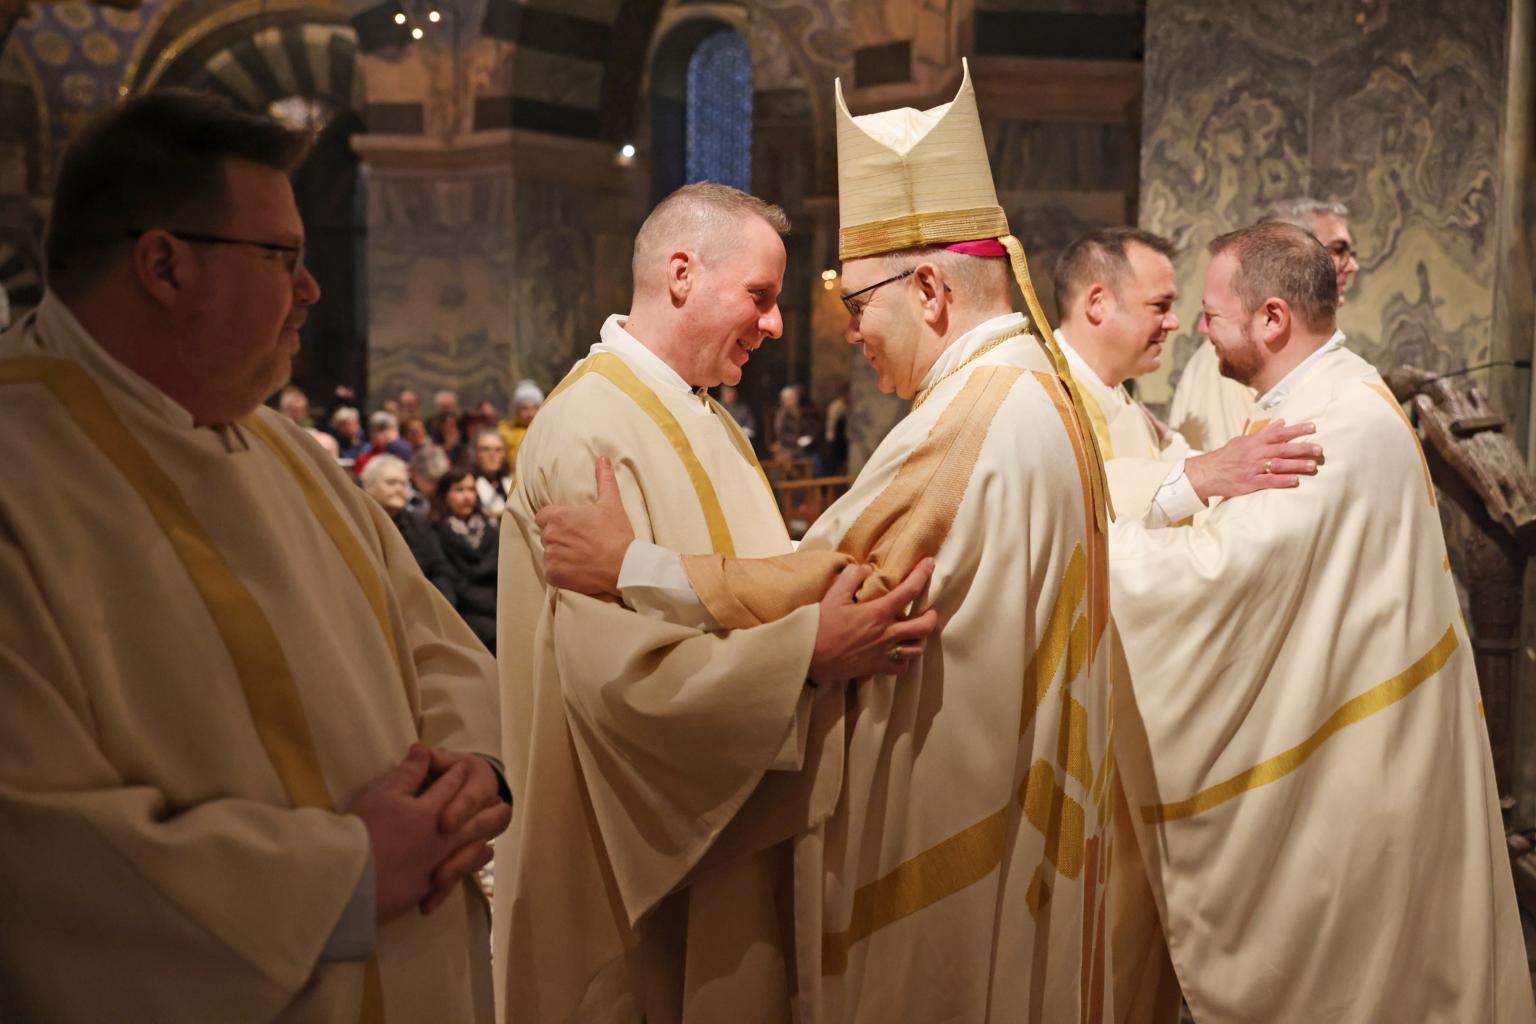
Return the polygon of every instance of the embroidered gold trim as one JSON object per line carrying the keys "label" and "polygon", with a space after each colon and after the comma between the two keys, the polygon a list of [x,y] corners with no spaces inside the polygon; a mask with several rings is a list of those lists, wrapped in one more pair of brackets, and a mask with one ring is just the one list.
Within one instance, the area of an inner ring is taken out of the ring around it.
{"label": "embroidered gold trim", "polygon": [[947,243],[997,237],[1008,233],[1006,215],[1000,207],[979,207],[960,210],[910,214],[841,229],[839,239],[839,258],[845,261],[907,249]]}
{"label": "embroidered gold trim", "polygon": [[671,444],[683,465],[695,490],[707,528],[713,552],[727,558],[735,558],[735,550],[729,527],[713,485],[692,447],[681,425],[661,400],[619,356],[607,352],[601,352],[588,358],[553,390],[546,401],[550,402],[582,377],[594,373],[606,379],[634,402],[655,424]]}

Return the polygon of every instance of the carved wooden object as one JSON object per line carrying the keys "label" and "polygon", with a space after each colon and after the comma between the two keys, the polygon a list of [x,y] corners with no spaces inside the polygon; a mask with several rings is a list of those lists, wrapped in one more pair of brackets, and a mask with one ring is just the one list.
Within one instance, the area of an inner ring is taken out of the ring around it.
{"label": "carved wooden object", "polygon": [[1504,420],[1488,404],[1477,386],[1462,379],[1438,378],[1418,368],[1404,367],[1389,371],[1384,377],[1398,400],[1406,405],[1424,434],[1426,456],[1436,486],[1465,513],[1475,530],[1450,552],[1453,564],[1468,593],[1475,655],[1500,794],[1509,792],[1513,692],[1520,656],[1524,575],[1527,561],[1536,550],[1536,483],[1526,470],[1524,457],[1504,431]]}

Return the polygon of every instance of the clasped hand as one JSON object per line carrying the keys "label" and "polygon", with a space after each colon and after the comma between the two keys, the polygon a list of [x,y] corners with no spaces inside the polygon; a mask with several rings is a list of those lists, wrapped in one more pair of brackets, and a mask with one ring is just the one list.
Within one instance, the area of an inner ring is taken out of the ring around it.
{"label": "clasped hand", "polygon": [[427,915],[443,903],[462,879],[486,865],[493,855],[489,842],[510,824],[511,808],[500,797],[495,772],[487,761],[477,755],[452,753],[414,743],[404,760],[371,783],[346,810],[362,819],[367,827],[374,858],[377,921],[383,925],[415,907]]}

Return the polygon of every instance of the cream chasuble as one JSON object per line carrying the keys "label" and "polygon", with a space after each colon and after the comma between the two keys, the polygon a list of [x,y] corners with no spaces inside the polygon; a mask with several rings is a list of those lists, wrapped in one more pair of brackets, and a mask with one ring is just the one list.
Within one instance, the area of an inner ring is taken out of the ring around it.
{"label": "cream chasuble", "polygon": [[841,566],[852,560],[875,564],[865,596],[894,586],[924,555],[937,558],[925,604],[938,608],[942,629],[901,673],[851,683],[844,788],[834,816],[796,842],[796,928],[799,1018],[808,1021],[1090,1021],[1108,1019],[1105,880],[1110,856],[1107,829],[1113,773],[1107,734],[1105,535],[1095,530],[1087,456],[1068,395],[1020,315],[993,320],[955,342],[933,367],[911,412],[883,441],[848,492],[814,524],[794,557],[761,562],[685,558],[697,594],[724,625],[744,628],[818,597]]}
{"label": "cream chasuble", "polygon": [[1316,477],[1289,491],[1264,491],[1221,504],[1192,529],[1149,531],[1134,523],[1116,523],[1111,544],[1113,603],[1134,685],[1117,693],[1115,750],[1181,985],[1197,1020],[1217,1022],[1528,1022],[1536,1018],[1471,650],[1453,587],[1428,470],[1407,419],[1372,366],[1342,347],[1322,354],[1265,417],[1313,423],[1327,456]]}
{"label": "cream chasuble", "polygon": [[1171,464],[1197,454],[1177,431],[1170,430],[1161,438],[1147,410],[1130,396],[1123,385],[1108,387],[1059,330],[1057,336],[1082,395],[1085,408],[1101,450],[1112,500],[1118,515],[1136,518],[1144,513],[1169,475]]}
{"label": "cream chasuble", "polygon": [[187,412],[106,354],[51,294],[32,317],[0,339],[0,423],[13,439],[6,470],[28,486],[0,490],[0,671],[7,708],[0,718],[0,868],[8,893],[0,927],[0,1018],[56,1021],[477,1021],[491,1018],[487,906],[471,884],[428,917],[412,912],[379,930],[373,961],[316,963],[364,871],[370,843],[361,819],[335,812],[419,740],[453,750],[498,755],[493,661],[421,572],[391,521],[302,431],[270,409],[221,430],[194,428]]}
{"label": "cream chasuble", "polygon": [[1219,361],[1211,342],[1203,339],[1184,367],[1170,406],[1168,422],[1189,444],[1202,451],[1212,451],[1242,434],[1256,397],[1254,390],[1221,374]]}
{"label": "cream chasuble", "polygon": [[773,495],[744,438],[716,403],[693,392],[613,320],[604,329],[604,338],[551,395],[521,444],[516,484],[502,527],[498,648],[502,673],[507,771],[517,797],[512,828],[498,841],[496,907],[499,1006],[506,1021],[709,1022],[746,1012],[768,1021],[787,1017],[789,984],[781,925],[790,850],[783,841],[829,814],[841,775],[840,694],[819,695],[805,683],[820,613],[807,607],[777,623],[724,635],[673,625],[601,600],[546,588],[535,511],[547,505],[592,501],[596,457],[611,457],[636,536],[684,552],[763,557],[792,549]]}

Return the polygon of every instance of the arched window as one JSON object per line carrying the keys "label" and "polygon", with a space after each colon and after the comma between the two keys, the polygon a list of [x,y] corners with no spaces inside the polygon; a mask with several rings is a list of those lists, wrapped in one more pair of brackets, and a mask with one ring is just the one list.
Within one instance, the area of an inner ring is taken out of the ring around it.
{"label": "arched window", "polygon": [[712,17],[686,20],[664,36],[652,59],[650,148],[653,204],[685,183],[708,180],[750,190],[752,157],[753,79],[751,51],[743,36],[729,25]]}
{"label": "arched window", "polygon": [[687,110],[686,181],[711,181],[750,191],[751,181],[752,101],[752,62],[749,47],[739,32],[728,28],[717,31],[700,42],[687,63]]}

